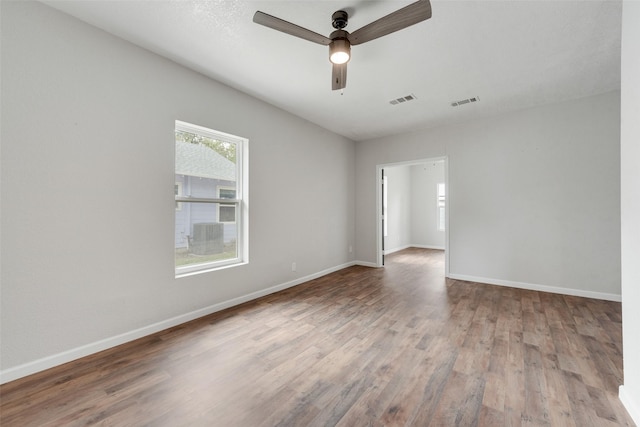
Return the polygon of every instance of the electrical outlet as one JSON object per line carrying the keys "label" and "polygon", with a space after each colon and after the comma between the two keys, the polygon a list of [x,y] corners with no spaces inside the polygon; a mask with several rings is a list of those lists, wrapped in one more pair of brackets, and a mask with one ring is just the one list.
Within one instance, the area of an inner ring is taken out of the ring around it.
{"label": "electrical outlet", "polygon": [[352,253],[353,252],[353,248],[352,245],[349,245],[348,250],[349,253]]}
{"label": "electrical outlet", "polygon": [[291,269],[292,272],[296,272],[297,271],[297,267],[296,262],[292,262]]}

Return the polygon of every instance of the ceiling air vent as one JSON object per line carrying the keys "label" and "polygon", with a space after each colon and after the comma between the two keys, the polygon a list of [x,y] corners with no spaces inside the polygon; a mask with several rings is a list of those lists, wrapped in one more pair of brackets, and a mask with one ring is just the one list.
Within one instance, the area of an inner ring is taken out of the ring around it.
{"label": "ceiling air vent", "polygon": [[452,102],[451,105],[452,106],[454,107],[462,105],[479,101],[479,97],[476,96],[471,98],[457,101]]}
{"label": "ceiling air vent", "polygon": [[394,105],[398,105],[398,104],[410,101],[417,99],[417,97],[413,94],[409,94],[409,95],[399,98],[389,101],[390,104]]}

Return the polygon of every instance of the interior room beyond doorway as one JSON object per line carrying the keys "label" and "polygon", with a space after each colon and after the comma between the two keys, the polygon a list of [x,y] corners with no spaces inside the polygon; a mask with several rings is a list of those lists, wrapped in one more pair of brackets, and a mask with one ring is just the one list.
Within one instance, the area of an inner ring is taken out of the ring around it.
{"label": "interior room beyond doorway", "polygon": [[378,265],[382,266],[384,262],[383,256],[411,247],[446,250],[447,242],[447,231],[446,158],[435,158],[406,163],[377,166],[381,182],[379,191],[378,230],[380,237],[378,241]]}

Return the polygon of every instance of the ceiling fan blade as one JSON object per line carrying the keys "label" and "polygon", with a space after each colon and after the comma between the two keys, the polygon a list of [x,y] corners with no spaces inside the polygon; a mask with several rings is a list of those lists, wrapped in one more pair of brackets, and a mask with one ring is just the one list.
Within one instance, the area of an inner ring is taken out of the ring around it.
{"label": "ceiling fan blade", "polygon": [[346,87],[347,67],[347,63],[342,64],[333,64],[332,73],[332,90],[337,90],[342,89]]}
{"label": "ceiling fan blade", "polygon": [[419,0],[411,4],[379,19],[351,33],[348,37],[351,45],[355,45],[364,43],[405,28],[430,18],[432,14],[431,6],[429,0]]}
{"label": "ceiling fan blade", "polygon": [[253,22],[303,39],[316,43],[324,45],[329,45],[332,40],[327,37],[284,20],[267,14],[260,11],[256,11],[253,17]]}

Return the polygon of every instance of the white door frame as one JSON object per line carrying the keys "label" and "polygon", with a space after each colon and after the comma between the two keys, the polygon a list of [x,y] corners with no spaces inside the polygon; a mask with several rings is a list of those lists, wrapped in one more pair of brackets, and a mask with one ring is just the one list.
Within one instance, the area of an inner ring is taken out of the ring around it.
{"label": "white door frame", "polygon": [[449,277],[449,231],[450,203],[451,193],[449,185],[449,176],[448,172],[449,168],[447,156],[422,159],[393,163],[380,164],[376,166],[375,175],[376,213],[376,267],[383,267],[382,258],[383,257],[382,244],[383,239],[382,232],[382,212],[381,175],[383,169],[398,166],[409,166],[444,160],[444,168],[446,195],[445,224],[445,277]]}

